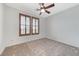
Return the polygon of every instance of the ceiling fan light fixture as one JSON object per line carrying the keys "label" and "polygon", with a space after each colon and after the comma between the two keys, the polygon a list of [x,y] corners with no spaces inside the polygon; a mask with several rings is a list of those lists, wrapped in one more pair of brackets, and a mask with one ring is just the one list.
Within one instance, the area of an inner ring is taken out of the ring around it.
{"label": "ceiling fan light fixture", "polygon": [[41,9],[41,12],[45,12],[45,10],[43,9]]}
{"label": "ceiling fan light fixture", "polygon": [[40,7],[40,8],[36,10],[41,12],[40,13],[39,15],[42,15],[40,14],[45,13],[50,14],[50,11],[46,10],[48,9],[55,6],[55,4],[54,3],[47,6],[45,6],[45,3],[39,3]]}

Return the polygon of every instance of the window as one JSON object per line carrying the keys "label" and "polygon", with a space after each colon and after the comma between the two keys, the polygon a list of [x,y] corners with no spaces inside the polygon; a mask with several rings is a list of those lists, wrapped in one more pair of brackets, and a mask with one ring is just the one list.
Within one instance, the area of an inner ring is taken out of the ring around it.
{"label": "window", "polygon": [[30,35],[31,34],[30,29],[30,19],[31,21],[30,16],[25,16],[27,15],[20,14],[19,27],[19,34],[22,35]]}
{"label": "window", "polygon": [[39,34],[39,19],[38,18],[34,18],[33,16],[32,21],[32,34]]}
{"label": "window", "polygon": [[26,35],[39,34],[39,19],[37,18],[26,15],[22,14],[19,14],[19,35],[22,36]]}

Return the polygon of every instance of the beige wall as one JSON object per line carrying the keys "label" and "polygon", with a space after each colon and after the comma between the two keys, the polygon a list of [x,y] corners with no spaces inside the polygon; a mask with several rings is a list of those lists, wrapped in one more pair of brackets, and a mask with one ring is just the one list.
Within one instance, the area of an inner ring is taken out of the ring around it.
{"label": "beige wall", "polygon": [[61,12],[53,15],[47,18],[46,19],[46,23],[47,31],[46,29],[47,36],[48,38],[62,42],[73,46],[79,47],[79,5],[77,6],[76,6],[67,10]]}
{"label": "beige wall", "polygon": [[[6,8],[5,12],[6,10],[5,15],[5,23],[4,21],[5,25],[4,28],[5,26],[5,31],[4,29],[5,33],[4,35],[5,39],[5,45],[8,46],[14,45],[17,44],[26,42],[39,39],[44,37],[44,26],[45,28],[44,23],[44,19],[40,19],[40,34],[39,35],[35,35],[23,36],[19,37],[19,13],[23,13],[23,11],[20,11],[14,8],[13,8],[6,6],[4,7]],[[27,13],[28,12],[24,13],[27,14]],[[31,15],[31,14],[30,13],[30,15]]]}
{"label": "beige wall", "polygon": [[2,42],[4,42],[4,22],[3,24],[4,20],[4,5],[0,3],[0,54],[1,54],[5,47],[4,44],[6,44]]}

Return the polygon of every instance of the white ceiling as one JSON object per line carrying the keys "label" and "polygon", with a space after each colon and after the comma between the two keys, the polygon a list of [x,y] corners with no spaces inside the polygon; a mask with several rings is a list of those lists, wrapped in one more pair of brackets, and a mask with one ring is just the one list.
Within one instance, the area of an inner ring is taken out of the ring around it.
{"label": "white ceiling", "polygon": [[[49,9],[48,9],[51,13],[50,14],[44,13],[43,14],[39,16],[39,11],[36,11],[37,8],[39,8],[39,4],[37,3],[6,3],[6,5],[7,5],[14,8],[25,11],[31,13],[32,13],[40,17],[47,17],[51,15],[55,14],[62,11],[75,6],[79,4],[77,3],[55,3],[55,7],[53,7]],[[45,5],[52,4],[50,3],[46,3]]]}

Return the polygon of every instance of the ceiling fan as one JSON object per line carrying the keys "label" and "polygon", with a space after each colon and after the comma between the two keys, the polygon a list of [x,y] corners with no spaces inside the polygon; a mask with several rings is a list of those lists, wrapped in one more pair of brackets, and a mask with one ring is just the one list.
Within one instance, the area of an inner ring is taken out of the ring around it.
{"label": "ceiling fan", "polygon": [[40,7],[40,8],[36,10],[41,12],[40,13],[39,15],[40,15],[44,12],[47,12],[45,13],[50,14],[50,11],[46,10],[48,9],[55,6],[55,4],[54,3],[47,6],[45,6],[45,3],[39,3]]}

